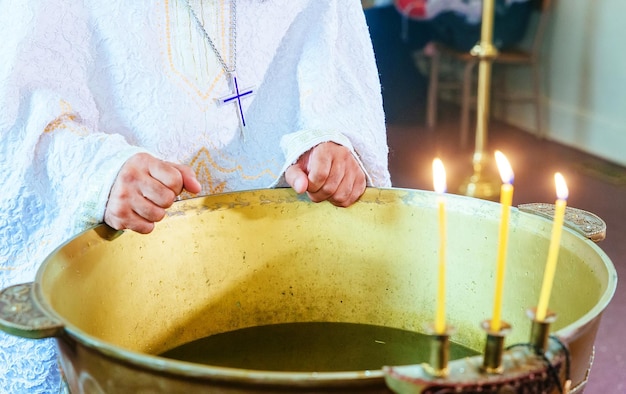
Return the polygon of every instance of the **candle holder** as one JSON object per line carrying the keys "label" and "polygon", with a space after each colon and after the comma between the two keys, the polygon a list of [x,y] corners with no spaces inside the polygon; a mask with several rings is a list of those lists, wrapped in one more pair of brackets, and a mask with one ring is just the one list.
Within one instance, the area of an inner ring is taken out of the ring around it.
{"label": "candle holder", "polygon": [[449,359],[449,347],[450,349],[449,337],[454,331],[453,327],[447,325],[443,333],[437,333],[435,330],[433,325],[428,325],[426,328],[426,332],[430,337],[430,353],[429,364],[424,366],[427,373],[434,377],[443,378],[447,377],[449,373],[448,365]]}
{"label": "candle holder", "polygon": [[[517,394],[534,393],[567,393],[571,385],[568,372],[569,356],[564,344],[558,341],[550,341],[548,349],[544,354],[539,355],[525,343],[507,349],[501,354],[502,359],[499,367],[491,365],[499,373],[489,373],[481,364],[485,359],[492,360],[497,357],[479,355],[451,360],[447,368],[448,375],[444,377],[433,376],[426,363],[397,366],[383,366],[386,386],[397,394],[420,393],[448,393],[465,394],[488,393],[513,393]],[[500,349],[499,345],[504,337],[503,332],[511,329],[507,327],[495,334],[496,350]]]}
{"label": "candle holder", "polygon": [[555,322],[557,317],[556,313],[548,310],[545,319],[542,321],[537,320],[536,315],[536,308],[531,308],[526,311],[528,317],[531,319],[532,323],[530,337],[530,343],[538,354],[542,354],[546,352],[548,348],[548,341],[550,329],[550,325]]}
{"label": "candle holder", "polygon": [[486,342],[482,369],[485,373],[492,374],[501,374],[503,371],[502,362],[502,358],[504,351],[504,343],[505,337],[511,332],[511,326],[507,323],[503,321],[501,323],[501,327],[499,331],[493,331],[491,328],[491,320],[486,320],[480,325],[487,333],[487,338]]}
{"label": "candle holder", "polygon": [[482,199],[494,201],[498,201],[500,194],[500,178],[495,165],[486,152],[486,146],[479,146],[477,142],[477,147],[472,158],[472,174],[462,181],[458,188],[459,194]]}
{"label": "candle holder", "polygon": [[491,319],[481,323],[481,327],[487,332],[487,340],[484,354],[448,361],[449,353],[449,336],[451,329],[447,327],[443,334],[436,333],[431,324],[425,329],[432,339],[431,346],[430,365],[422,364],[383,367],[386,385],[395,393],[431,393],[440,392],[464,394],[474,394],[478,392],[503,393],[569,393],[572,385],[569,374],[570,362],[570,352],[566,344],[559,340],[548,341],[550,326],[556,319],[556,314],[548,312],[544,321],[537,321],[535,308],[526,311],[533,322],[530,344],[526,343],[514,345],[504,349],[504,340],[513,328],[507,323],[501,320],[499,331],[491,330]]}
{"label": "candle holder", "polygon": [[490,99],[492,64],[498,53],[493,41],[493,31],[495,8],[495,1],[483,1],[480,43],[471,50],[470,54],[477,57],[479,61],[477,99],[475,144],[472,162],[473,166],[473,174],[458,187],[461,194],[473,197],[496,201],[499,197],[500,191],[497,173],[485,154],[487,145],[489,119],[490,115]]}

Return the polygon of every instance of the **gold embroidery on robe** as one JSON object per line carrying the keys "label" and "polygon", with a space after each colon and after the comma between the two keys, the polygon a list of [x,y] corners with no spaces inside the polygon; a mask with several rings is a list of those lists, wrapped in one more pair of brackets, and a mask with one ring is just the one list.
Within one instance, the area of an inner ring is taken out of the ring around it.
{"label": "gold embroidery on robe", "polygon": [[[201,109],[206,110],[207,106],[216,104],[212,101],[218,97],[214,93],[215,86],[225,78],[223,69],[206,41],[205,37],[197,31],[196,25],[186,7],[177,1],[164,0],[165,26],[165,40],[166,60],[168,64],[168,68],[173,74],[175,83],[180,86],[182,90],[186,92]],[[220,48],[220,53],[228,57],[227,17],[224,3],[220,2],[219,11],[214,20],[220,28],[219,39],[216,43]],[[173,31],[181,36],[174,36]],[[184,29],[177,28],[185,25]],[[211,26],[210,22],[204,26]],[[198,15],[203,19],[203,14]]]}
{"label": "gold embroidery on robe", "polygon": [[59,104],[61,109],[61,113],[59,116],[49,123],[48,123],[44,129],[44,133],[51,133],[56,130],[67,129],[72,132],[78,135],[87,135],[87,130],[82,127],[77,127],[77,123],[80,119],[78,115],[73,112],[71,106],[67,101],[61,100]]}
{"label": "gold embroidery on robe", "polygon": [[[188,164],[194,171],[199,181],[203,187],[204,194],[212,194],[221,193],[225,191],[226,182],[215,179],[214,173],[230,174],[235,172],[239,173],[240,177],[244,179],[252,180],[267,176],[272,179],[276,178],[275,172],[268,168],[260,169],[257,174],[246,174],[243,167],[239,164],[235,164],[231,167],[225,167],[217,162],[213,157],[209,149],[203,146]],[[184,192],[180,195],[182,199],[193,197],[192,193]]]}

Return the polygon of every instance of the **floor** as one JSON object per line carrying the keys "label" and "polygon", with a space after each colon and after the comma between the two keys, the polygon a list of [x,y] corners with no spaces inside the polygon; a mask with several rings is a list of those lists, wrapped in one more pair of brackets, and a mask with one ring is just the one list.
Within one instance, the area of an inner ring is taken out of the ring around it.
{"label": "floor", "polygon": [[[388,141],[390,149],[390,168],[393,186],[400,187],[432,190],[432,161],[435,156],[440,156],[446,165],[449,192],[457,192],[459,183],[471,174],[471,162],[474,146],[463,148],[459,146],[459,109],[453,105],[443,105],[440,109],[438,127],[432,131],[425,127],[426,78],[417,71],[409,54],[416,47],[408,48],[399,37],[399,23],[397,13],[390,7],[372,10],[366,13],[383,88],[383,96],[388,127]],[[607,225],[607,238],[599,244],[615,265],[620,279],[626,277],[626,169],[581,152],[533,135],[504,123],[492,120],[489,126],[487,151],[498,149],[505,152],[515,171],[515,184],[514,205],[532,202],[553,202],[555,197],[552,174],[559,170],[566,177],[570,193],[567,205],[592,212],[604,219]],[[603,314],[596,340],[596,355],[585,394],[626,394],[626,341],[623,337],[626,330],[626,285],[619,282],[615,295]]]}

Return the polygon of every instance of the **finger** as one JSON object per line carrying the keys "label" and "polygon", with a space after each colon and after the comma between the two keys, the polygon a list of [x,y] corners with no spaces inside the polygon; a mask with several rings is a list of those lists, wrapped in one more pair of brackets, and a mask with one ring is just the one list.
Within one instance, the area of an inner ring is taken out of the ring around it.
{"label": "finger", "polygon": [[142,218],[150,222],[156,222],[161,221],[165,217],[166,213],[165,208],[161,207],[157,205],[149,199],[144,197],[140,195],[135,195],[133,199],[130,203],[130,207],[132,208],[133,212]]}
{"label": "finger", "polygon": [[[145,178],[137,185],[138,189],[138,193],[137,194],[146,199],[158,207],[163,208],[169,208],[174,202],[177,195],[174,191],[167,187],[159,181],[153,178]],[[137,200],[136,204],[142,205],[144,201]]]}
{"label": "finger", "polygon": [[179,195],[183,188],[183,177],[180,170],[170,163],[155,159],[150,161],[148,169],[149,169],[149,174],[169,189],[173,191],[175,195]]}
{"label": "finger", "polygon": [[[192,193],[199,193],[202,189],[201,185],[192,169],[185,165],[175,163],[163,162],[158,163],[150,167],[150,174],[156,182],[151,182],[148,180],[141,186],[142,194],[161,208],[168,208],[173,204],[177,196],[184,189]],[[183,183],[180,187],[179,179]]]}
{"label": "finger", "polygon": [[[135,183],[117,182],[113,185],[105,211],[107,218],[117,227],[122,227],[126,229],[133,229],[138,226],[143,231],[148,230],[144,222],[154,222],[162,220],[165,215],[165,209],[157,205],[151,200],[144,195],[154,193],[152,199],[157,200],[169,192],[171,200],[167,203],[171,204],[175,196],[172,191],[168,189],[159,182],[147,176],[136,179]],[[152,185],[148,188],[146,184]]]}
{"label": "finger", "polygon": [[155,226],[154,222],[147,220],[139,215],[130,208],[129,205],[112,202],[107,205],[104,216],[104,222],[116,230],[122,230],[129,229],[144,234],[148,234],[153,230]]}
{"label": "finger", "polygon": [[148,234],[152,232],[155,227],[155,223],[147,220],[136,214],[132,217],[127,218],[123,225],[122,229],[126,229],[134,231],[141,234]]}
{"label": "finger", "polygon": [[[355,176],[346,177],[342,183],[338,188],[336,193],[328,199],[334,206],[347,207],[355,203],[365,191],[367,185],[364,173],[362,177],[358,172]],[[351,180],[346,180],[348,178]]]}
{"label": "finger", "polygon": [[[307,171],[308,169],[308,185],[307,190],[309,193],[322,195],[329,192],[322,190],[324,187],[332,189],[334,182],[336,187],[341,180],[339,174],[335,172],[339,163],[333,162],[333,156],[329,154],[324,154],[325,150],[321,148],[322,144],[318,148],[313,150],[310,156]],[[336,168],[332,168],[334,164]],[[334,179],[331,178],[334,174]],[[335,190],[329,190],[332,192]]]}
{"label": "finger", "polygon": [[201,193],[202,187],[196,176],[196,175],[192,168],[188,167],[188,166],[175,163],[171,163],[180,173],[182,177],[183,183],[183,188],[189,192],[194,194]]}
{"label": "finger", "polygon": [[[316,161],[311,167],[311,172],[309,172],[309,187],[308,189],[309,195],[312,201],[317,202],[324,201],[337,193],[340,185],[344,182],[345,170],[345,165],[344,161],[330,161],[330,167],[327,167],[328,160],[324,159],[320,162]],[[346,180],[347,183],[351,183],[351,180]],[[312,187],[311,184],[317,185]]]}
{"label": "finger", "polygon": [[295,164],[289,167],[288,167],[285,173],[285,179],[288,184],[296,191],[296,193],[300,194],[306,191],[308,187],[308,180],[307,175],[298,164]]}

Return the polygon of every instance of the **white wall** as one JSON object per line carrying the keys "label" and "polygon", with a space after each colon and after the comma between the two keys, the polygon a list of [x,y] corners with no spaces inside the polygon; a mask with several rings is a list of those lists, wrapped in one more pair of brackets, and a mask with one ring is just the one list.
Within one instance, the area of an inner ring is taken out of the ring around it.
{"label": "white wall", "polygon": [[[622,165],[626,165],[626,42],[626,0],[555,0],[543,50],[545,108],[545,127],[548,138],[582,150]],[[534,113],[530,106],[519,106],[508,111],[507,121],[527,130],[534,130]],[[518,89],[528,88],[528,76],[519,72],[511,75],[510,83]]]}

